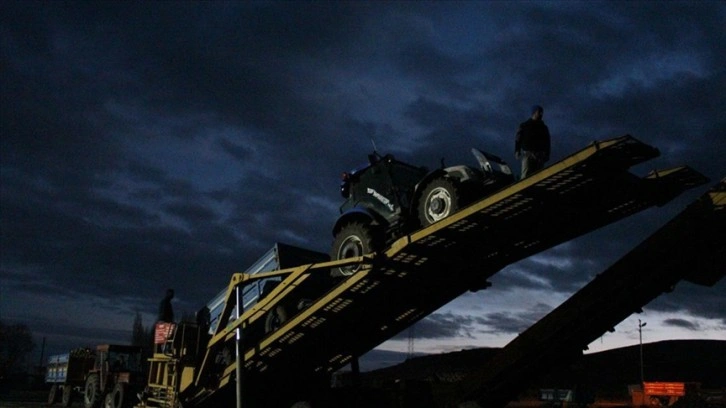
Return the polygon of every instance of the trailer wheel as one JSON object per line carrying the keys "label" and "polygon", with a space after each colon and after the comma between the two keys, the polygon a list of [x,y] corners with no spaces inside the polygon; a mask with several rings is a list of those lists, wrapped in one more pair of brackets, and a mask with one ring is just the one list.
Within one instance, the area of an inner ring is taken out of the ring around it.
{"label": "trailer wheel", "polygon": [[62,387],[62,407],[66,408],[70,407],[73,401],[73,395],[74,391],[72,386],[68,385],[66,385]]}
{"label": "trailer wheel", "polygon": [[274,309],[267,313],[265,324],[265,334],[270,333],[280,328],[284,322],[288,319],[288,315],[285,307],[281,305],[277,305]]}
{"label": "trailer wheel", "polygon": [[[372,225],[359,222],[351,222],[342,227],[335,237],[331,253],[331,260],[337,260],[360,256],[373,252],[377,249],[377,231]],[[336,277],[349,276],[355,273],[360,269],[360,265],[351,265],[331,269],[331,276]]]}
{"label": "trailer wheel", "polygon": [[98,374],[92,374],[88,376],[85,384],[84,395],[84,408],[98,408],[101,402],[102,396],[100,388],[99,379]]}
{"label": "trailer wheel", "polygon": [[48,403],[49,405],[53,405],[54,403],[58,402],[59,390],[58,384],[53,384],[50,389],[48,397]]}
{"label": "trailer wheel", "polygon": [[457,186],[454,182],[447,178],[436,178],[429,183],[424,189],[418,204],[418,216],[422,227],[425,227],[445,218],[457,211],[461,205],[461,196]]}

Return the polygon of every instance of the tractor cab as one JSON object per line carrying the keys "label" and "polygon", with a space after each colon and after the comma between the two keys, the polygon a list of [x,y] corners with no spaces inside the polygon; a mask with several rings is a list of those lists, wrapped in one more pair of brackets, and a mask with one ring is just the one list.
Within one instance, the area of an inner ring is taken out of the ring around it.
{"label": "tractor cab", "polygon": [[361,168],[348,172],[343,173],[340,188],[341,194],[346,200],[340,208],[341,214],[356,207],[368,209],[371,214],[375,214],[388,224],[395,224],[398,217],[411,209],[415,187],[429,171],[424,167],[414,166],[398,160],[392,155],[381,156],[375,153],[368,156],[369,164]]}

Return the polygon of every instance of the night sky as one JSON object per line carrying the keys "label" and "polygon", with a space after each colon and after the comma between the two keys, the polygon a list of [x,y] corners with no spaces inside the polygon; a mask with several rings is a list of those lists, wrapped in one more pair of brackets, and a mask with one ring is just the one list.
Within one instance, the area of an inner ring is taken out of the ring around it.
{"label": "night sky", "polygon": [[[278,241],[327,253],[332,243],[331,230],[342,201],[338,190],[340,173],[362,165],[373,148],[408,162],[435,169],[444,157],[446,164],[475,164],[471,146],[502,156],[518,171],[513,155],[514,133],[534,104],[541,104],[553,139],[552,163],[596,141],[629,134],[660,149],[662,156],[632,169],[637,175],[686,163],[712,179],[706,186],[688,191],[662,208],[651,209],[510,266],[495,275],[491,289],[464,295],[416,325],[416,352],[441,352],[481,346],[502,346],[612,264],[726,175],[726,29],[726,2],[201,2],[5,2],[0,3],[0,220],[0,321],[28,324],[38,345],[46,338],[46,354],[104,342],[129,343],[134,315],[140,311],[145,325],[151,325],[167,286],[176,289],[175,314],[192,314]],[[638,343],[637,318],[647,322],[643,342],[671,339],[726,339],[726,281],[705,289],[685,282],[589,346],[594,351]],[[406,332],[381,348],[406,352]]]}

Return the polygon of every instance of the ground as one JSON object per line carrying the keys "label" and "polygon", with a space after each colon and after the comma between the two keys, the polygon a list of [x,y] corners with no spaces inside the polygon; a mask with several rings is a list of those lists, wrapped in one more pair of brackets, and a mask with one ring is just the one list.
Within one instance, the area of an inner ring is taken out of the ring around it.
{"label": "ground", "polygon": [[[47,399],[49,390],[17,391],[10,390],[1,394],[0,395],[0,408],[48,408]],[[74,406],[81,407],[82,405],[80,402],[73,405]]]}

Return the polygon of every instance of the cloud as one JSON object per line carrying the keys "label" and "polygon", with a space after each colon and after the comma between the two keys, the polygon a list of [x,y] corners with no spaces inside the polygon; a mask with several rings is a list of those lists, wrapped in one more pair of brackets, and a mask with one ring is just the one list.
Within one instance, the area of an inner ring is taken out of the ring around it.
{"label": "cloud", "polygon": [[690,321],[683,319],[673,318],[675,319],[668,319],[664,320],[663,324],[669,326],[677,327],[682,328],[693,331],[697,331],[701,328],[697,322]]}
{"label": "cloud", "polygon": [[[436,313],[430,315],[418,322],[413,327],[413,333],[417,339],[439,339],[463,337],[472,337],[474,326],[476,319],[470,316],[456,315],[450,312]],[[409,331],[403,331],[393,338],[404,338],[409,335]]]}
{"label": "cloud", "polygon": [[726,317],[722,311],[726,304],[726,299],[721,295],[726,287],[726,280],[722,279],[712,287],[705,287],[685,282],[681,282],[675,287],[674,291],[659,297],[648,305],[647,309],[655,311],[685,313],[688,315],[702,317],[708,319],[717,319],[722,325],[726,325]]}
{"label": "cloud", "polygon": [[515,312],[504,311],[488,313],[477,321],[485,327],[480,330],[483,333],[512,334],[520,333],[532,325],[539,319],[543,317],[552,309],[549,305],[543,303],[539,303],[525,309]]}
{"label": "cloud", "polygon": [[462,311],[453,312],[441,310],[426,317],[414,325],[412,331],[408,330],[403,331],[393,338],[400,340],[412,335],[418,340],[428,340],[437,339],[441,340],[464,339],[474,339],[480,334],[501,334],[506,335],[520,333],[548,313],[553,308],[545,303],[538,303],[528,307],[520,308],[515,311],[496,311],[479,314],[466,313]]}

